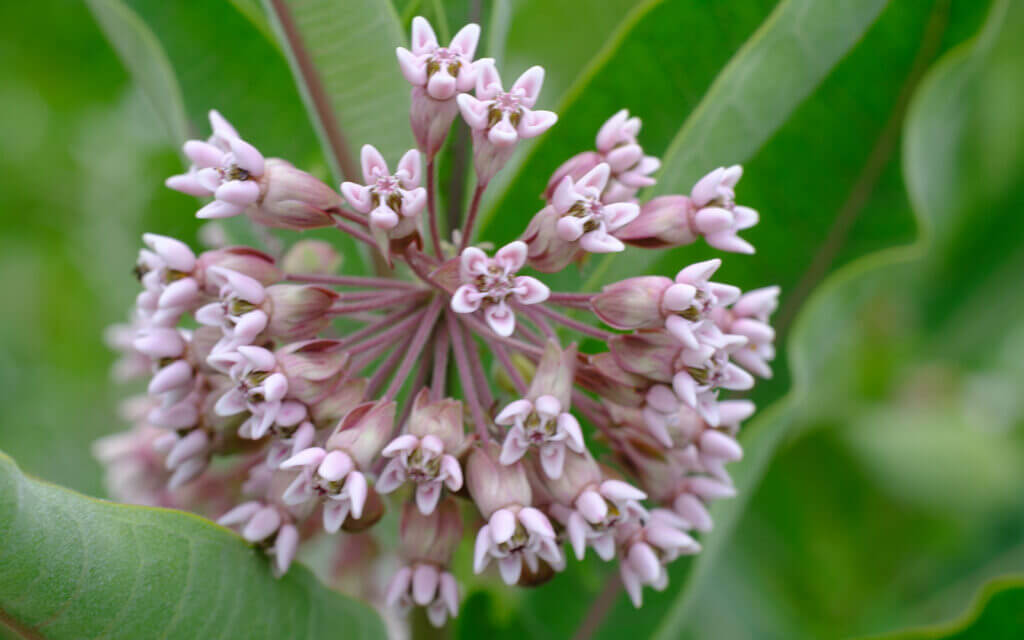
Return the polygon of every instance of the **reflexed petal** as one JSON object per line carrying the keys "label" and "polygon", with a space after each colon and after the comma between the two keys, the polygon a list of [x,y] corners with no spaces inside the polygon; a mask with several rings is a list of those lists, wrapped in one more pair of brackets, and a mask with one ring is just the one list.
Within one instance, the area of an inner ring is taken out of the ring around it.
{"label": "reflexed petal", "polygon": [[344,182],[341,186],[341,192],[352,207],[361,213],[369,213],[372,207],[372,193],[370,187],[357,184],[353,182]]}
{"label": "reflexed petal", "polygon": [[605,217],[605,222],[608,230],[613,231],[627,224],[637,218],[640,210],[638,204],[627,202],[619,202],[605,205],[603,210]]}
{"label": "reflexed petal", "polygon": [[382,455],[386,457],[391,457],[395,456],[401,452],[410,451],[419,445],[419,438],[410,434],[402,434],[391,441],[382,451]]}
{"label": "reflexed petal", "polygon": [[263,507],[262,503],[255,501],[250,501],[241,504],[233,508],[221,516],[216,523],[226,526],[230,526],[248,521],[253,515]]}
{"label": "reflexed petal", "polygon": [[558,429],[566,434],[567,438],[564,444],[577,453],[582,454],[585,449],[585,445],[581,428],[577,419],[571,414],[566,412],[558,415]]}
{"label": "reflexed petal", "polygon": [[582,492],[576,500],[575,506],[578,512],[589,522],[595,524],[602,522],[607,516],[608,507],[607,503],[603,497],[595,491],[591,490],[587,490]]}
{"label": "reflexed petal", "polygon": [[456,96],[458,108],[467,124],[471,129],[480,130],[484,130],[488,125],[488,104],[468,94],[463,93]]}
{"label": "reflexed petal", "polygon": [[324,456],[318,467],[317,472],[321,477],[330,482],[334,482],[339,480],[347,475],[353,470],[354,466],[353,462],[349,455],[342,451],[335,450],[328,453]]}
{"label": "reflexed petal", "polygon": [[405,483],[406,479],[405,470],[401,460],[397,458],[389,461],[381,473],[375,485],[375,489],[382,494],[391,493]]}
{"label": "reflexed petal", "polygon": [[215,196],[219,201],[223,201],[240,206],[246,206],[255,202],[259,199],[260,191],[258,183],[248,180],[233,180],[224,183],[217,188],[215,192]]}
{"label": "reflexed petal", "polygon": [[154,375],[149,384],[147,390],[149,394],[160,394],[183,386],[189,383],[192,379],[192,368],[185,360],[177,360],[162,368]]}
{"label": "reflexed petal", "polygon": [[366,500],[368,491],[367,482],[362,472],[354,471],[348,474],[348,478],[345,484],[344,490],[349,495],[352,507],[352,514],[355,519],[361,518]]}
{"label": "reflexed petal", "polygon": [[413,53],[418,55],[431,52],[438,47],[438,42],[434,31],[428,21],[421,16],[417,16],[413,19],[411,33],[411,44]]}
{"label": "reflexed petal", "polygon": [[234,154],[237,165],[249,173],[250,175],[258,177],[263,175],[264,171],[264,159],[261,153],[253,146],[240,138],[230,138],[230,144],[233,155]]}
{"label": "reflexed petal", "polygon": [[578,560],[583,560],[585,554],[586,544],[586,535],[588,527],[585,523],[583,518],[579,513],[574,511],[569,515],[566,528],[570,544]]}
{"label": "reflexed petal", "polygon": [[271,506],[267,506],[262,508],[254,514],[242,531],[242,536],[250,542],[256,542],[265,539],[274,533],[281,526],[281,517],[277,509]]}
{"label": "reflexed petal", "polygon": [[719,167],[710,172],[703,177],[696,183],[691,192],[691,198],[698,207],[702,207],[718,196],[718,188],[723,178],[725,171],[724,167]]}
{"label": "reflexed petal", "polygon": [[513,513],[507,509],[499,509],[494,512],[489,520],[489,524],[491,533],[491,538],[494,544],[500,544],[509,540],[515,532],[516,524],[516,519]]}
{"label": "reflexed petal", "polygon": [[399,569],[388,584],[385,594],[385,602],[390,607],[396,607],[408,592],[411,583],[412,573],[412,569],[406,566]]}
{"label": "reflexed petal", "polygon": [[456,291],[452,298],[451,305],[451,309],[458,313],[471,313],[476,311],[480,308],[481,298],[477,297],[478,291],[471,285],[462,285]]}
{"label": "reflexed petal", "polygon": [[515,315],[509,307],[503,303],[489,306],[485,310],[484,315],[488,325],[497,335],[504,337],[508,337],[512,335],[515,329]]}
{"label": "reflexed petal", "polygon": [[228,416],[235,415],[246,410],[246,403],[244,394],[238,388],[232,388],[227,391],[219,398],[214,407],[214,412],[220,416]]}
{"label": "reflexed petal", "polygon": [[402,156],[399,162],[396,176],[400,177],[403,188],[408,189],[413,189],[419,186],[421,175],[421,165],[420,154],[417,149],[411,149]]}
{"label": "reflexed petal", "polygon": [[441,483],[437,482],[421,483],[416,490],[416,502],[419,510],[424,516],[433,513],[441,494]]}
{"label": "reflexed petal", "polygon": [[576,181],[576,186],[577,190],[589,189],[599,193],[604,190],[610,176],[610,166],[606,163],[601,163],[593,168]]}
{"label": "reflexed petal", "polygon": [[207,197],[212,195],[212,191],[202,184],[198,179],[195,173],[187,173],[168,177],[165,181],[165,186],[174,190],[190,195],[198,197]]}
{"label": "reflexed petal", "polygon": [[527,107],[532,108],[536,102],[542,88],[544,79],[544,67],[534,66],[525,71],[515,82],[509,92],[514,93],[518,91],[522,92],[521,102]]}
{"label": "reflexed petal", "polygon": [[649,544],[641,542],[632,545],[629,549],[627,557],[630,566],[637,574],[641,581],[649,583],[655,581],[660,573],[661,567],[660,563],[656,554]]}
{"label": "reflexed petal", "polygon": [[241,214],[245,207],[219,200],[214,200],[197,211],[196,217],[202,219],[218,219],[232,217]]}
{"label": "reflexed petal", "polygon": [[209,143],[197,140],[189,140],[184,145],[183,150],[186,155],[197,167],[204,168],[218,167],[221,163],[224,155],[224,151]]}
{"label": "reflexed petal", "polygon": [[519,301],[524,304],[535,304],[546,301],[550,295],[550,290],[546,285],[536,278],[529,276],[517,276],[515,279],[515,285],[517,290],[516,296]]}
{"label": "reflexed petal", "polygon": [[561,442],[552,442],[541,445],[540,450],[540,459],[541,465],[547,477],[554,479],[561,477],[565,459],[565,445]]}
{"label": "reflexed petal", "polygon": [[441,464],[441,471],[446,474],[445,484],[450,491],[455,492],[460,490],[464,481],[462,471],[458,461],[453,455],[444,455]]}
{"label": "reflexed petal", "polygon": [[440,576],[437,567],[431,564],[420,564],[415,569],[412,580],[412,593],[414,602],[421,606],[426,606],[433,600],[438,586]]}
{"label": "reflexed petal", "polygon": [[510,273],[517,272],[525,263],[528,256],[527,245],[523,242],[517,240],[506,245],[497,251],[494,256],[494,262]]}
{"label": "reflexed petal", "polygon": [[281,527],[275,540],[274,551],[276,558],[276,566],[279,572],[284,573],[290,566],[296,554],[299,540],[299,536],[297,528],[293,524],[288,524]]}
{"label": "reflexed petal", "polygon": [[498,415],[495,419],[495,422],[500,425],[509,425],[513,424],[517,416],[524,416],[533,410],[533,403],[526,399],[520,399],[514,401],[505,407]]}
{"label": "reflexed petal", "polygon": [[378,150],[373,146],[365,143],[361,149],[360,157],[364,180],[367,185],[372,185],[378,177],[390,175],[386,162]]}
{"label": "reflexed petal", "polygon": [[519,580],[522,568],[522,559],[520,554],[516,553],[499,559],[499,568],[502,579],[508,585],[516,584]]}
{"label": "reflexed petal", "polygon": [[531,110],[525,112],[517,128],[518,136],[525,139],[536,137],[544,133],[553,126],[557,122],[558,118],[557,114],[551,111],[545,110]]}
{"label": "reflexed petal", "polygon": [[474,561],[473,563],[474,573],[480,574],[487,565],[490,559],[490,551],[492,543],[492,538],[489,525],[485,525],[478,531],[474,545]]}
{"label": "reflexed petal", "polygon": [[597,229],[587,233],[580,237],[580,247],[586,251],[593,253],[614,253],[623,251],[626,247],[619,239],[612,236],[602,229]]}
{"label": "reflexed petal", "polygon": [[449,48],[460,53],[468,59],[473,59],[479,39],[480,31],[480,27],[476,24],[471,24],[466,25],[459,30],[452,39]]}
{"label": "reflexed petal", "polygon": [[325,531],[332,534],[337,532],[348,516],[350,506],[348,501],[340,501],[328,500],[323,507],[323,522]]}
{"label": "reflexed petal", "polygon": [[297,453],[282,463],[279,468],[286,469],[318,465],[323,461],[327,454],[323,448],[317,447],[310,447]]}
{"label": "reflexed petal", "polygon": [[427,79],[426,61],[421,57],[402,47],[396,48],[396,54],[401,72],[408,82],[415,86],[421,86],[425,84]]}
{"label": "reflexed petal", "polygon": [[532,533],[554,539],[555,533],[549,520],[542,512],[535,508],[531,507],[524,507],[519,511],[518,518],[526,530]]}

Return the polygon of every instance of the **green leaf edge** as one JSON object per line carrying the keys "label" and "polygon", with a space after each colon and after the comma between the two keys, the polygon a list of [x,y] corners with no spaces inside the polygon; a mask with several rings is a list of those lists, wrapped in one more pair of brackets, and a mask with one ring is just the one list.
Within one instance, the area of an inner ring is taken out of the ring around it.
{"label": "green leaf edge", "polygon": [[[92,503],[101,509],[117,512],[148,513],[158,513],[165,518],[177,519],[191,527],[206,529],[205,534],[216,544],[218,536],[226,543],[235,544],[247,550],[253,547],[234,531],[196,514],[180,510],[118,503],[86,495],[27,473],[20,468],[14,459],[0,450],[0,476],[10,476],[16,485],[28,483],[80,500]],[[341,594],[326,587],[304,566],[294,562],[287,575],[279,579],[294,581],[309,594],[322,590],[327,597],[347,602],[351,606],[358,606],[365,609],[367,619],[377,623],[377,637],[386,637],[383,622],[376,610],[368,604]],[[20,621],[13,619],[0,606],[0,630],[5,630],[12,623],[19,626],[9,629],[14,632],[20,632]],[[33,630],[23,630],[30,633],[26,638],[46,638]],[[252,561],[261,563],[265,560],[252,555]]]}
{"label": "green leaf edge", "polygon": [[991,601],[998,593],[1009,590],[1024,589],[1024,574],[1010,574],[989,580],[977,591],[972,600],[959,616],[949,621],[927,625],[869,636],[864,636],[859,640],[918,640],[946,638],[954,634],[966,631],[983,617],[985,611]]}
{"label": "green leaf edge", "polygon": [[[741,437],[746,452],[754,451],[757,455],[745,457],[741,471],[744,480],[749,478],[755,481],[748,486],[738,486],[738,497],[728,502],[718,502],[712,510],[716,525],[715,534],[706,539],[703,550],[686,576],[678,594],[652,636],[653,640],[673,640],[679,637],[683,623],[696,601],[694,596],[720,550],[728,540],[756,485],[757,480],[761,478],[777,446],[785,435],[796,411],[808,395],[812,366],[810,360],[811,345],[805,344],[802,337],[807,333],[817,311],[824,307],[831,296],[840,294],[845,286],[863,276],[886,267],[910,263],[923,258],[932,244],[934,229],[933,219],[924,213],[927,209],[924,194],[915,189],[911,164],[913,137],[911,132],[923,99],[953,66],[966,57],[996,29],[1001,6],[1005,11],[1009,0],[996,0],[980,33],[949,51],[928,70],[917,89],[907,110],[904,122],[902,146],[903,169],[913,216],[918,229],[918,236],[913,243],[881,250],[857,259],[828,276],[809,297],[795,318],[786,356],[792,373],[792,385],[787,394],[762,411],[744,430]],[[751,442],[761,438],[769,439],[763,446],[751,447]],[[781,421],[773,431],[768,428],[777,420]]]}
{"label": "green leaf edge", "polygon": [[[168,138],[175,145],[187,138],[188,122],[185,111],[183,94],[169,59],[158,39],[138,14],[120,0],[85,0],[100,29],[135,83],[165,125]],[[154,80],[163,84],[170,99],[169,104],[164,96],[158,96],[150,88],[154,84],[143,80],[143,73],[136,61],[119,43],[120,34],[109,20],[111,18],[122,20],[138,38],[141,44],[149,50],[161,77]]]}

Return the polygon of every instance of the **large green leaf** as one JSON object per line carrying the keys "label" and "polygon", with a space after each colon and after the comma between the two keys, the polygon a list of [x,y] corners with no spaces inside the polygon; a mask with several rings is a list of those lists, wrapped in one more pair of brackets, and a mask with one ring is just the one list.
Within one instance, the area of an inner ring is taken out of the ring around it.
{"label": "large green leaf", "polygon": [[[395,47],[406,43],[391,3],[377,0],[263,0],[275,30],[288,52],[295,78],[337,176],[342,172],[351,173],[357,165],[353,161],[362,145],[368,143],[377,147],[389,162],[397,162],[399,156],[414,145],[408,125],[409,87],[400,73],[395,56]],[[343,167],[335,158],[348,156],[349,167]],[[343,141],[331,132],[335,129],[342,132]],[[304,64],[304,54],[312,64],[312,69]],[[346,175],[346,179],[358,179],[357,175]]]}
{"label": "large green leaf", "polygon": [[178,142],[186,137],[187,126],[182,95],[170,63],[156,38],[134,12],[129,9],[119,0],[87,0],[95,18],[109,38],[111,43],[126,66],[137,80],[140,88],[165,127],[169,142]]}
{"label": "large green leaf", "polygon": [[231,532],[194,515],[169,510],[119,505],[86,497],[23,475],[10,458],[0,453],[0,576],[0,621],[27,638],[183,638],[347,638],[376,639],[384,637],[383,625],[372,609],[323,588],[307,570],[296,566],[280,581],[274,578],[262,553]]}
{"label": "large green leaf", "polygon": [[967,611],[957,619],[948,623],[876,636],[871,636],[875,640],[1013,640],[1021,637],[1024,633],[1024,577],[1012,576],[993,580],[987,584]]}

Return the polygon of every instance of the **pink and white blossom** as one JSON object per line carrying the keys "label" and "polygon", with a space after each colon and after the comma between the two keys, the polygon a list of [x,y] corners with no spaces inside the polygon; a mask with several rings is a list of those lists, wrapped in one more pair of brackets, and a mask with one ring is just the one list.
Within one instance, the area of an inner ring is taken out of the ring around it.
{"label": "pink and white blossom", "polygon": [[511,336],[515,329],[515,313],[510,303],[529,305],[540,303],[547,299],[550,292],[549,288],[534,277],[516,275],[525,263],[527,250],[524,242],[515,241],[498,250],[493,258],[488,257],[483,251],[475,247],[469,247],[463,250],[460,261],[460,278],[462,283],[452,297],[450,308],[457,313],[473,313],[482,309],[484,318],[491,329],[500,336]]}
{"label": "pink and white blossom", "polygon": [[350,515],[357,519],[361,517],[367,501],[368,485],[365,475],[357,469],[353,460],[346,452],[338,450],[328,451],[320,447],[311,447],[299,452],[281,464],[282,469],[300,469],[300,473],[288,487],[282,498],[287,505],[299,505],[315,500],[323,500],[323,527],[329,533],[336,533]]}
{"label": "pink and white blossom", "polygon": [[426,189],[419,187],[421,175],[419,151],[413,149],[405,153],[399,162],[397,171],[392,175],[381,153],[371,145],[363,145],[361,152],[361,164],[365,184],[361,185],[351,182],[344,182],[341,186],[342,193],[352,206],[361,213],[368,214],[371,228],[393,233],[404,219],[411,220],[414,228],[416,218],[426,206]]}
{"label": "pink and white blossom", "polygon": [[631,202],[618,202],[607,204],[602,201],[602,194],[606,187],[610,176],[610,166],[602,162],[576,181],[570,175],[562,179],[552,196],[551,204],[560,216],[556,227],[558,235],[566,242],[577,242],[583,250],[593,253],[608,253],[624,251],[625,245],[610,233],[627,224],[639,214],[639,206]]}
{"label": "pink and white blossom", "polygon": [[503,581],[510,585],[517,583],[522,573],[524,563],[531,572],[537,572],[540,559],[546,562],[557,571],[564,567],[564,557],[559,547],[553,527],[547,517],[536,508],[511,506],[493,512],[485,525],[478,531],[474,548],[474,573],[481,573],[492,559],[496,561]]}
{"label": "pink and white blossom", "polygon": [[235,385],[221,396],[215,406],[216,415],[229,416],[248,411],[250,415],[237,431],[241,437],[256,440],[263,438],[281,414],[288,415],[302,412],[293,404],[284,402],[288,391],[288,378],[277,370],[277,363],[273,353],[264,348],[251,345],[240,345],[235,351],[222,353],[216,356],[222,363],[231,363],[229,374]]}
{"label": "pink and white blossom", "polygon": [[668,584],[668,575],[664,567],[682,555],[691,555],[700,551],[700,545],[684,531],[686,523],[673,513],[663,509],[657,509],[652,511],[646,524],[642,526],[634,525],[633,530],[620,533],[620,574],[623,585],[635,607],[642,606],[642,588],[647,585],[658,591],[664,590]]}
{"label": "pink and white blossom", "polygon": [[542,395],[534,401],[524,398],[514,401],[503,409],[494,420],[498,425],[512,425],[505,437],[499,460],[503,464],[513,464],[525,455],[530,447],[537,447],[542,468],[548,477],[557,478],[561,475],[567,448],[577,453],[583,453],[585,446],[579,422],[570,412],[564,411],[560,401],[553,395]]}
{"label": "pink and white blossom", "polygon": [[399,46],[396,50],[400,70],[409,83],[417,87],[423,87],[432,99],[442,101],[451,99],[458,93],[470,91],[476,83],[477,69],[473,61],[481,30],[477,24],[467,24],[456,33],[448,47],[441,47],[429,22],[421,16],[416,16],[412,22],[411,51]]}
{"label": "pink and white blossom", "polygon": [[390,460],[381,473],[376,484],[376,489],[383,494],[391,493],[407,481],[416,485],[415,499],[418,507],[423,514],[432,513],[440,498],[444,486],[453,492],[459,491],[463,484],[463,475],[458,460],[452,455],[444,451],[444,444],[438,436],[428,435],[421,438],[411,434],[403,434],[396,438],[383,449],[382,455]]}
{"label": "pink and white blossom", "polygon": [[754,247],[744,240],[738,237],[737,232],[754,226],[759,218],[755,210],[735,203],[735,187],[742,174],[742,168],[739,164],[728,167],[720,167],[703,176],[693,187],[690,197],[694,211],[693,216],[693,224],[704,236],[709,245],[724,251],[750,254],[754,253]]}
{"label": "pink and white blossom", "polygon": [[457,581],[451,573],[433,564],[425,563],[415,563],[401,567],[388,583],[385,592],[385,603],[405,614],[414,606],[425,607],[428,619],[432,625],[439,628],[444,626],[449,617],[457,617],[459,602],[459,593]]}

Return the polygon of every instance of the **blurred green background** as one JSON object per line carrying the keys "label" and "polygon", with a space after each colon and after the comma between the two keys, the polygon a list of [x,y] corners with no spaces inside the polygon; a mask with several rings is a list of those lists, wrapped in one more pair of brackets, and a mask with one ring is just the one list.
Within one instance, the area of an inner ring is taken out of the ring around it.
{"label": "blurred green background", "polygon": [[[989,578],[1024,571],[1024,113],[1024,19],[1021,2],[889,2],[862,38],[747,162],[738,200],[761,211],[762,223],[745,235],[760,249],[756,258],[727,258],[722,277],[749,287],[779,281],[784,287],[780,351],[785,355],[797,309],[828,275],[874,251],[923,241],[898,261],[869,273],[856,264],[839,274],[847,285],[803,318],[802,358],[814,362],[769,465],[702,584],[686,627],[694,638],[825,638],[867,634],[952,618]],[[196,240],[195,201],[163,188],[163,178],[181,169],[175,146],[151,101],[133,82],[84,4],[60,0],[0,4],[0,275],[7,299],[0,317],[0,447],[34,475],[102,497],[101,470],[88,451],[95,437],[122,429],[114,408],[127,391],[109,381],[112,356],[101,339],[105,326],[123,320],[137,290],[130,271],[144,230]],[[666,2],[643,14],[617,54],[626,70],[664,81],[646,91],[617,92],[622,79],[599,64],[580,101],[569,101],[567,90],[635,2],[611,2],[590,25],[592,39],[559,43],[552,30],[572,19],[547,3],[526,1],[496,4],[513,16],[500,52],[514,73],[535,62],[547,66],[552,104],[569,106],[551,139],[534,146],[518,183],[536,187],[493,198],[525,218],[546,175],[572,151],[589,143],[598,124],[622,104],[646,120],[642,142],[659,153],[731,55],[772,9],[774,2]],[[196,38],[220,38],[223,54],[250,53],[251,77],[238,79],[277,104],[229,97],[232,119],[260,145],[323,173],[323,158],[304,153],[313,137],[308,124],[290,117],[301,106],[276,44],[246,49],[244,43],[266,38],[255,2],[209,3],[212,24],[196,25]],[[576,628],[589,601],[601,590],[604,569],[591,564],[535,593],[472,593],[460,619],[460,636],[561,637]],[[669,593],[635,614],[618,598],[600,637],[653,630],[668,607]],[[466,2],[399,2],[396,10],[406,20],[419,11],[455,30],[475,7]],[[762,407],[783,396],[792,381],[780,362],[781,376],[758,393]],[[660,263],[666,272],[706,255],[697,248],[673,252]],[[657,50],[658,44],[681,32],[692,34],[686,55]],[[175,19],[173,6],[139,1],[139,12],[158,19]],[[185,92],[193,127],[207,107]],[[182,69],[185,86],[203,69]],[[509,224],[493,232],[513,236],[519,227]],[[926,88],[937,95],[930,102],[916,99]],[[751,79],[771,87],[776,78]]]}

